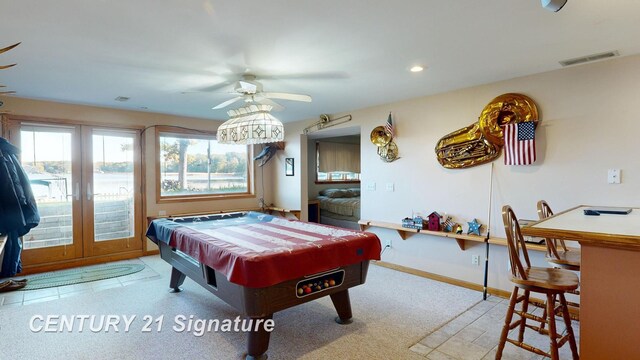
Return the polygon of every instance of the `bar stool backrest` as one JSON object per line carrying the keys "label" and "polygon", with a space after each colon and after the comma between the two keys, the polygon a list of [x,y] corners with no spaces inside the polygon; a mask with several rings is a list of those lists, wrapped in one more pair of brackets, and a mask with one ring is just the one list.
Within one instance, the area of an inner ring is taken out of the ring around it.
{"label": "bar stool backrest", "polygon": [[[531,265],[526,247],[516,215],[509,205],[504,205],[502,209],[502,214],[509,251],[509,257],[511,265],[511,271],[513,276],[527,281],[526,269],[530,269]],[[524,259],[525,267],[520,259]]]}
{"label": "bar stool backrest", "polygon": [[[559,259],[558,246],[562,247],[563,251],[568,251],[565,242],[561,239],[548,239],[548,237],[545,241],[547,248],[547,256],[552,258]],[[545,219],[554,215],[554,214],[547,202],[544,200],[540,200],[537,204],[537,210],[540,221],[541,220]]]}

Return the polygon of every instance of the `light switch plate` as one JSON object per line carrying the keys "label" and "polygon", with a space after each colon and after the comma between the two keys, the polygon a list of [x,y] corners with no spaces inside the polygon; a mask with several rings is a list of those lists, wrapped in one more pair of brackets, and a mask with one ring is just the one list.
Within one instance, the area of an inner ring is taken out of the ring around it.
{"label": "light switch plate", "polygon": [[370,183],[369,182],[366,186],[366,189],[369,191],[375,191],[376,189],[376,183],[374,182]]}
{"label": "light switch plate", "polygon": [[609,169],[608,172],[608,183],[611,184],[620,184],[621,182],[621,177],[620,179],[621,174],[621,170],[619,169]]}
{"label": "light switch plate", "polygon": [[394,187],[394,183],[386,183],[386,187],[385,188],[387,192],[393,192],[395,188]]}

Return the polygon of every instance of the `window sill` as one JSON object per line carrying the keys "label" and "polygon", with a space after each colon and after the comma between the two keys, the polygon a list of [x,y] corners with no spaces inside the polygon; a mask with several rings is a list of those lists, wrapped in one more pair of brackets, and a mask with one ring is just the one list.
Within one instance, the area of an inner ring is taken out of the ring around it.
{"label": "window sill", "polygon": [[315,184],[360,184],[361,182],[360,180],[356,180],[340,181],[317,181],[316,179]]}
{"label": "window sill", "polygon": [[233,199],[254,198],[257,196],[254,194],[250,194],[244,193],[242,194],[231,194],[209,195],[180,196],[175,196],[167,197],[169,196],[160,197],[157,201],[158,204],[163,203],[187,202],[204,201],[211,201]]}

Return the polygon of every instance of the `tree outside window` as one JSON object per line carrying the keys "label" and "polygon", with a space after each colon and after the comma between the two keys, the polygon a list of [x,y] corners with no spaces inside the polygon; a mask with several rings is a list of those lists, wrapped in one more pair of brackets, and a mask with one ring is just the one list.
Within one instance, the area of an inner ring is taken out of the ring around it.
{"label": "tree outside window", "polygon": [[218,144],[215,137],[196,134],[188,134],[160,131],[158,136],[160,165],[160,198],[194,197],[249,194],[249,164],[250,166],[248,147],[244,145],[238,145]]}

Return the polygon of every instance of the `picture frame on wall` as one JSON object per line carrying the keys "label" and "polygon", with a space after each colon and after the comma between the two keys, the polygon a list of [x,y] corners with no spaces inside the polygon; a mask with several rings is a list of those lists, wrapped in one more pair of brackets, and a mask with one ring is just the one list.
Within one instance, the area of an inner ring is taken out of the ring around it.
{"label": "picture frame on wall", "polygon": [[288,176],[294,176],[294,158],[285,158],[285,175]]}

